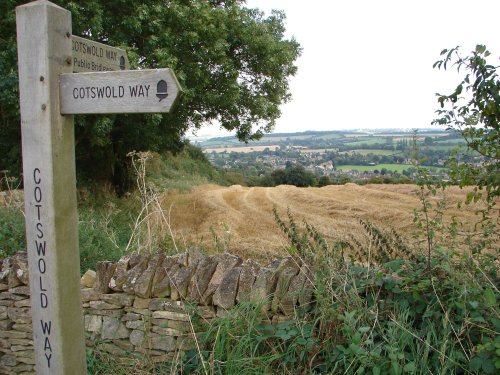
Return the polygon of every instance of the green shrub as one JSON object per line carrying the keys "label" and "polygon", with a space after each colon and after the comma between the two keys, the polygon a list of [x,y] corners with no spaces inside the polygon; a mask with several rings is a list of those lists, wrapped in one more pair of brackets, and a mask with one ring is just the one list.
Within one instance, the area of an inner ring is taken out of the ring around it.
{"label": "green shrub", "polygon": [[9,207],[0,207],[0,259],[13,255],[15,253],[26,249],[25,230],[25,222],[22,210]]}

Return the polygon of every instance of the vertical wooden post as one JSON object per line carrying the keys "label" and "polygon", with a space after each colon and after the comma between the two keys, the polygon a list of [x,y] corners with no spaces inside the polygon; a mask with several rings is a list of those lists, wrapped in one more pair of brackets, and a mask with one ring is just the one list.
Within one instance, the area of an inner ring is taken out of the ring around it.
{"label": "vertical wooden post", "polygon": [[73,116],[61,116],[59,101],[59,75],[72,72],[71,19],[71,12],[44,0],[40,0],[16,8],[20,100],[27,245],[29,266],[33,329],[37,374],[86,374],[86,365],[83,320],[80,296],[79,275],[79,260],[77,222]]}

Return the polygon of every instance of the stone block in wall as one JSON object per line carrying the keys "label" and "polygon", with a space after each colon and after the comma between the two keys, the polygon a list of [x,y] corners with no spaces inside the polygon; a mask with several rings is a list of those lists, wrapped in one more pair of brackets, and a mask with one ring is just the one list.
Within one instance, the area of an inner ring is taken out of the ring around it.
{"label": "stone block in wall", "polygon": [[0,320],[0,330],[9,330],[13,327],[13,323],[12,321],[8,319],[3,319],[5,320]]}
{"label": "stone block in wall", "polygon": [[84,302],[95,301],[100,300],[101,293],[92,288],[83,288],[85,289],[81,289],[81,301]]}
{"label": "stone block in wall", "polygon": [[87,314],[94,315],[105,316],[121,318],[122,314],[123,314],[122,310],[118,309],[107,310],[95,309],[86,309],[84,312],[85,316]]}
{"label": "stone block in wall", "polygon": [[132,330],[138,330],[147,331],[149,328],[149,324],[147,321],[141,320],[136,320],[134,321],[126,321],[125,324],[126,327]]}
{"label": "stone block in wall", "polygon": [[35,360],[34,351],[32,348],[31,350],[21,351],[16,352],[15,355],[17,361],[23,364],[31,365],[35,365]]}
{"label": "stone block in wall", "polygon": [[135,298],[135,296],[124,293],[113,293],[109,294],[104,294],[100,295],[100,300],[104,301],[108,303],[124,307],[128,307],[133,305]]}
{"label": "stone block in wall", "polygon": [[243,302],[248,302],[250,299],[250,294],[257,275],[260,269],[261,268],[259,264],[252,260],[245,260],[241,266],[241,271],[239,280],[238,285],[238,290],[236,300],[238,303]]}
{"label": "stone block in wall", "polygon": [[152,256],[149,261],[147,267],[138,278],[135,284],[134,291],[137,296],[144,298],[150,298],[151,296],[153,278],[155,275],[157,269],[162,263],[166,255],[159,253]]}
{"label": "stone block in wall", "polygon": [[143,345],[145,337],[145,335],[144,331],[140,330],[132,330],[130,334],[129,339],[131,344],[137,347],[141,347]]}
{"label": "stone block in wall", "polygon": [[127,312],[121,319],[123,321],[132,321],[141,320],[143,316],[143,315],[131,312]]}
{"label": "stone block in wall", "polygon": [[32,333],[32,324],[22,324],[16,323],[14,324],[13,324],[12,328],[17,331]]}
{"label": "stone block in wall", "polygon": [[161,306],[161,311],[166,311],[184,313],[186,310],[184,302],[180,301],[177,301],[165,300]]}
{"label": "stone block in wall", "polygon": [[151,298],[153,299],[149,299],[149,302],[148,309],[152,311],[161,310],[163,310],[164,305],[167,300],[164,298]]}
{"label": "stone block in wall", "polygon": [[174,337],[165,335],[160,335],[152,333],[150,333],[148,339],[150,343],[150,348],[156,350],[161,350],[166,352],[170,352],[176,350],[176,340]]}
{"label": "stone block in wall", "polygon": [[17,252],[13,257],[12,267],[13,271],[17,278],[23,285],[29,285],[29,280],[28,261],[26,252]]}
{"label": "stone block in wall", "polygon": [[32,365],[23,364],[19,364],[17,365],[12,367],[0,365],[0,373],[11,374],[28,375],[35,374],[34,371],[34,366]]}
{"label": "stone block in wall", "polygon": [[179,263],[179,256],[178,255],[174,256],[166,256],[160,266],[156,270],[152,283],[152,290],[151,297],[165,297],[170,296],[170,279],[166,275],[173,275],[181,266]]}
{"label": "stone block in wall", "polygon": [[126,328],[125,324],[124,324],[117,318],[104,316],[103,319],[101,334],[101,338],[104,340],[110,339],[114,340],[115,339],[119,339],[128,338],[130,334],[130,330]]}
{"label": "stone block in wall", "polygon": [[213,295],[221,283],[224,276],[226,272],[233,268],[242,264],[243,260],[239,257],[229,254],[219,254],[215,256],[217,260],[217,266],[204,293],[202,298],[200,300],[200,304],[205,305],[210,305],[212,302]]}
{"label": "stone block in wall", "polygon": [[250,301],[254,303],[262,303],[262,311],[266,311],[270,309],[270,305],[269,300],[272,296],[275,290],[278,278],[275,268],[265,267],[260,269],[259,273],[256,278],[250,294]]}
{"label": "stone block in wall", "polygon": [[131,260],[138,258],[138,263],[126,273],[126,279],[122,286],[123,291],[129,294],[134,294],[135,286],[139,278],[146,269],[147,269],[149,261],[149,255],[139,255],[135,257],[131,257]]}
{"label": "stone block in wall", "polygon": [[[276,287],[275,293],[274,293],[271,305],[271,310],[275,313],[283,310],[283,300],[286,298],[291,281],[296,275],[298,271],[298,268],[286,268],[278,275],[278,281]],[[292,307],[292,314],[293,312],[293,305]]]}
{"label": "stone block in wall", "polygon": [[0,292],[3,291],[8,290],[9,288],[7,284],[1,283],[0,284]]}
{"label": "stone block in wall", "polygon": [[166,271],[164,277],[158,282],[153,284],[152,291],[152,297],[167,297],[171,295],[171,281],[174,274],[180,270],[182,266],[176,262]]}
{"label": "stone block in wall", "polygon": [[151,326],[151,331],[159,335],[165,335],[175,337],[182,336],[186,333],[172,328],[166,328],[155,325]]}
{"label": "stone block in wall", "polygon": [[141,315],[143,318],[151,316],[151,311],[148,309],[142,309],[131,307],[125,307],[124,310],[127,313],[133,313]]}
{"label": "stone block in wall", "polygon": [[109,284],[111,279],[115,272],[116,267],[116,263],[105,261],[101,261],[96,263],[96,276],[94,286],[95,290],[101,293],[107,293],[110,291]]}
{"label": "stone block in wall", "polygon": [[187,265],[193,264],[193,263],[197,264],[203,259],[207,257],[207,256],[202,253],[201,249],[197,246],[193,246],[189,247],[186,253],[187,257]]}
{"label": "stone block in wall", "polygon": [[0,306],[0,320],[4,320],[8,319],[8,313],[7,315],[8,307],[6,306]]}
{"label": "stone block in wall", "polygon": [[120,309],[124,306],[118,305],[117,305],[102,301],[91,301],[89,302],[89,306],[91,309],[106,310],[115,310]]}
{"label": "stone block in wall", "polygon": [[10,307],[7,309],[7,313],[10,320],[16,323],[23,324],[30,324],[32,323],[31,314],[31,310],[26,308],[20,308]]}
{"label": "stone block in wall", "polygon": [[110,280],[109,286],[112,290],[121,292],[123,284],[126,280],[128,271],[130,266],[130,261],[131,255],[124,255],[116,264],[115,271],[113,275]]}
{"label": "stone block in wall", "polygon": [[30,308],[31,306],[31,300],[29,298],[25,298],[27,299],[16,301],[13,306],[19,308]]}
{"label": "stone block in wall", "polygon": [[14,305],[14,301],[10,300],[0,300],[0,306],[4,306],[7,307],[12,306]]}
{"label": "stone block in wall", "polygon": [[151,300],[150,298],[144,298],[136,297],[134,301],[133,307],[139,309],[148,309],[150,304]]}
{"label": "stone block in wall", "polygon": [[173,320],[189,322],[190,318],[188,314],[175,312],[167,311],[154,311],[152,314],[152,318],[155,319],[160,319]]}
{"label": "stone block in wall", "polygon": [[85,288],[92,288],[94,285],[96,278],[96,272],[92,270],[88,269],[81,278],[80,283],[81,286]]}
{"label": "stone block in wall", "polygon": [[227,310],[235,306],[236,301],[236,297],[238,289],[238,283],[241,271],[241,267],[234,267],[229,270],[225,273],[219,286],[214,293],[213,298],[213,303],[214,305]]}
{"label": "stone block in wall", "polygon": [[10,339],[17,339],[32,338],[32,333],[28,332],[16,331],[0,331],[0,340],[1,338]]}
{"label": "stone block in wall", "polygon": [[199,302],[202,298],[217,267],[218,262],[218,258],[214,256],[207,256],[200,260],[198,264],[197,268],[192,278],[189,286],[188,295],[189,300],[195,302]]}
{"label": "stone block in wall", "polygon": [[280,305],[280,309],[284,314],[290,316],[295,314],[295,308],[298,304],[298,300],[300,295],[303,291],[304,285],[306,278],[305,274],[302,272],[300,272],[292,278],[287,292],[281,299]]}
{"label": "stone block in wall", "polygon": [[170,295],[172,300],[178,300],[187,298],[188,288],[194,273],[197,267],[197,263],[193,262],[185,267],[181,267],[176,273],[171,276],[170,281],[171,294]]}
{"label": "stone block in wall", "polygon": [[0,357],[0,366],[14,366],[18,364],[18,362],[15,356],[13,355],[7,355],[7,354]]}
{"label": "stone block in wall", "polygon": [[[30,337],[30,339],[17,339],[13,338],[15,339],[10,339],[8,340],[11,345],[26,346],[33,346],[33,341]],[[23,350],[22,348],[21,350]]]}
{"label": "stone block in wall", "polygon": [[102,328],[102,322],[103,318],[102,316],[94,315],[85,315],[84,318],[84,323],[85,331],[95,333],[100,333]]}
{"label": "stone block in wall", "polygon": [[152,311],[163,311],[182,312],[186,311],[184,301],[174,301],[164,298],[152,298],[149,304],[148,309]]}
{"label": "stone block in wall", "polygon": [[156,326],[162,328],[171,328],[184,333],[190,333],[194,327],[195,331],[199,325],[197,322],[192,322],[192,324],[188,321],[173,320],[163,319],[158,319],[152,318],[151,323],[153,328]]}
{"label": "stone block in wall", "polygon": [[9,290],[10,293],[21,296],[25,298],[27,297],[25,296],[30,296],[30,291],[29,286],[23,285],[17,287],[11,288]]}
{"label": "stone block in wall", "polygon": [[23,300],[27,297],[15,294],[14,294],[8,291],[4,292],[0,292],[0,300],[7,300],[13,304],[16,301]]}

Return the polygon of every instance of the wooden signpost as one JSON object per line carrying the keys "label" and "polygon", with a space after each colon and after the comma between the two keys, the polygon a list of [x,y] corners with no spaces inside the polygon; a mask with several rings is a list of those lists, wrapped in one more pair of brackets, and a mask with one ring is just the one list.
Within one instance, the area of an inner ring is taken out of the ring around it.
{"label": "wooden signpost", "polygon": [[30,280],[31,306],[36,367],[37,374],[86,374],[86,363],[83,318],[80,295],[80,279],[76,199],[75,154],[73,113],[169,112],[180,92],[180,88],[172,72],[168,69],[118,72],[72,73],[83,68],[76,66],[75,59],[82,59],[77,53],[86,53],[89,60],[98,63],[97,57],[103,57],[110,61],[109,69],[120,70],[121,50],[71,36],[71,12],[45,0],[39,0],[16,8],[22,144],[27,246]]}

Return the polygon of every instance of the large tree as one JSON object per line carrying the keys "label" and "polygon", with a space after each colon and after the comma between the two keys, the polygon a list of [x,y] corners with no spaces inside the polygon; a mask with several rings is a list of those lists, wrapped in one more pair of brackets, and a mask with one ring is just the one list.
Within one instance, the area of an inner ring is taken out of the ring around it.
{"label": "large tree", "polygon": [[[163,115],[76,116],[76,152],[78,173],[94,179],[113,179],[116,185],[123,185],[126,172],[126,154],[132,150],[175,150],[182,146],[182,137],[188,129],[215,122],[227,130],[234,130],[241,141],[252,140],[271,130],[280,113],[279,105],[290,99],[288,80],[296,71],[295,61],[300,53],[299,44],[293,39],[285,39],[285,14],[275,11],[267,18],[258,10],[245,8],[245,0],[150,0],[146,2],[135,0],[91,0],[69,1],[53,1],[72,12],[73,34],[127,49],[132,69],[169,67],[174,70],[183,89],[183,95],[174,113]],[[15,7],[27,1],[1,0],[0,5],[0,86],[0,169],[20,170],[20,135],[16,56]]]}

